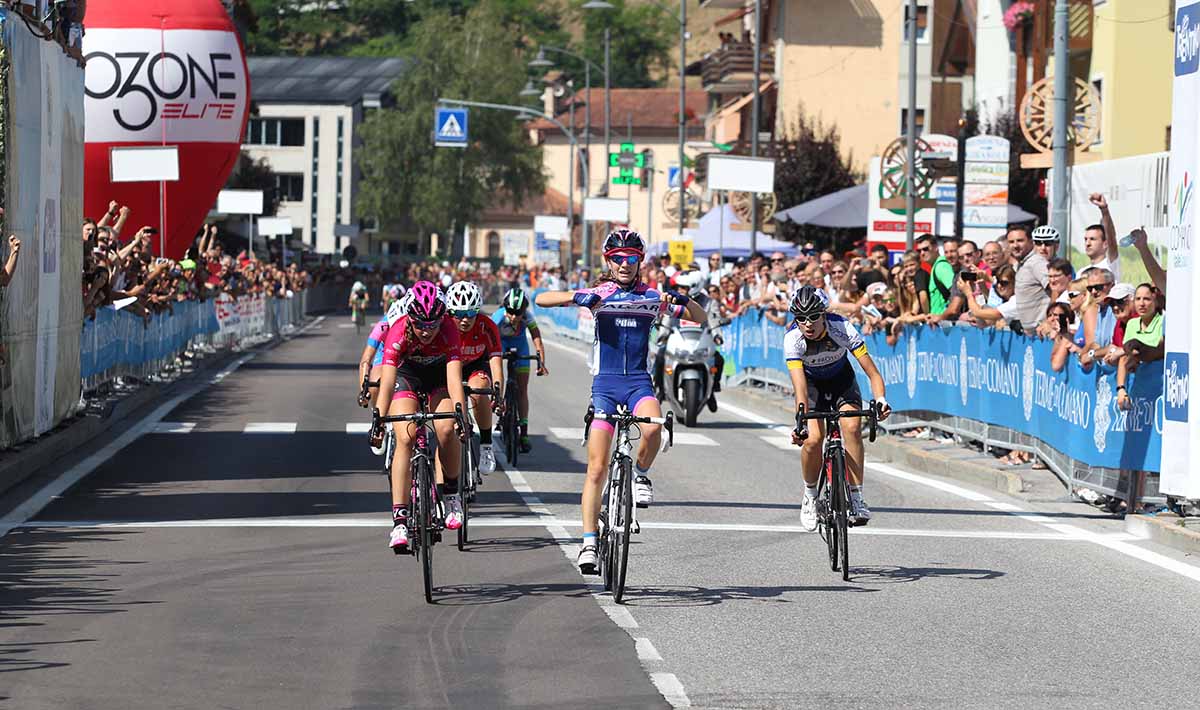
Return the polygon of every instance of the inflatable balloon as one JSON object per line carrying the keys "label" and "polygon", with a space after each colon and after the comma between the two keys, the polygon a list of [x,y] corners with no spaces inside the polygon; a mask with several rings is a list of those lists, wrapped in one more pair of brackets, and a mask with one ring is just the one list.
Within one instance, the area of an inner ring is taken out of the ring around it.
{"label": "inflatable balloon", "polygon": [[[85,215],[98,220],[112,199],[132,209],[125,237],[145,224],[159,228],[164,238],[166,256],[179,259],[191,243],[237,161],[249,106],[249,77],[241,42],[220,0],[88,0],[85,21]],[[109,155],[116,146],[178,145],[179,181],[165,183],[164,205],[160,205],[159,182],[112,182]]]}

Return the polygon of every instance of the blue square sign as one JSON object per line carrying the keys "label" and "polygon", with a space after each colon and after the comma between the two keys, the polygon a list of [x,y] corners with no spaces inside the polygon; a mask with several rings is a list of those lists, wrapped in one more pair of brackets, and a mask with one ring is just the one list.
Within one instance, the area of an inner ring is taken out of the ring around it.
{"label": "blue square sign", "polygon": [[466,108],[451,108],[438,106],[435,111],[435,146],[446,147],[466,147],[468,139],[468,113]]}
{"label": "blue square sign", "polygon": [[1188,407],[1190,394],[1189,387],[1189,354],[1180,352],[1167,352],[1164,367],[1164,392],[1165,418],[1173,421],[1188,422]]}

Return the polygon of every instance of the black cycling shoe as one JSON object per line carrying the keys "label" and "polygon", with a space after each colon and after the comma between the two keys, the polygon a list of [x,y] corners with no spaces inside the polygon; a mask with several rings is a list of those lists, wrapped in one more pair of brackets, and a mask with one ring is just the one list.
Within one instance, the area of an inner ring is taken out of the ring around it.
{"label": "black cycling shoe", "polygon": [[718,411],[718,406],[717,401],[714,394],[708,399],[707,404],[709,410],[714,413]]}
{"label": "black cycling shoe", "polygon": [[523,454],[530,453],[532,449],[530,439],[526,436],[521,436],[519,443],[519,452]]}

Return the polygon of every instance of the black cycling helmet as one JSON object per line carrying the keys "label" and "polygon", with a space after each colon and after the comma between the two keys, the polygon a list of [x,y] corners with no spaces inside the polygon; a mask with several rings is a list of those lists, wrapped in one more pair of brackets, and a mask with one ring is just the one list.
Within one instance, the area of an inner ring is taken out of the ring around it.
{"label": "black cycling helmet", "polygon": [[502,297],[502,303],[506,311],[515,314],[520,314],[525,312],[529,302],[526,293],[520,287],[513,287]]}
{"label": "black cycling helmet", "polygon": [[829,303],[828,297],[823,290],[809,285],[803,285],[793,294],[789,309],[793,315],[802,320],[813,320],[825,314]]}
{"label": "black cycling helmet", "polygon": [[628,228],[620,227],[610,232],[606,237],[603,244],[603,252],[607,257],[611,252],[620,251],[633,251],[643,255],[645,251],[645,243],[643,237],[638,232]]}

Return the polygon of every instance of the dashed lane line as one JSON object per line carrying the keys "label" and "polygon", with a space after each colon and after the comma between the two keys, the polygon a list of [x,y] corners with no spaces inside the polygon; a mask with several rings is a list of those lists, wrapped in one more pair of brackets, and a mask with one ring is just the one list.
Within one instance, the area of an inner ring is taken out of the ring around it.
{"label": "dashed lane line", "polygon": [[184,434],[191,433],[196,426],[196,422],[160,422],[149,427],[149,433],[162,434]]}
{"label": "dashed lane line", "polygon": [[292,434],[296,433],[297,425],[295,422],[252,422],[246,424],[242,433],[253,434]]}

